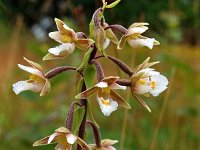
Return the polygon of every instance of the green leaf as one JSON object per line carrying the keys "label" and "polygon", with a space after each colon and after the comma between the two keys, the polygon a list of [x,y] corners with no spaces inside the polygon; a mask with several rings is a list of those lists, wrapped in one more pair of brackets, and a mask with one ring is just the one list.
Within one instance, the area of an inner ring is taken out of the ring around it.
{"label": "green leaf", "polygon": [[107,4],[105,8],[112,8],[116,6],[121,0],[116,0],[116,1],[108,5]]}
{"label": "green leaf", "polygon": [[86,84],[87,89],[93,86],[94,79],[96,75],[96,69],[94,65],[87,65],[87,66],[84,70],[84,80]]}
{"label": "green leaf", "polygon": [[78,68],[78,70],[80,70],[84,69],[84,68],[88,63],[91,53],[93,50],[93,48],[90,48],[85,54],[83,60],[81,64]]}
{"label": "green leaf", "polygon": [[95,120],[93,115],[92,110],[90,103],[90,101],[88,101],[89,109],[89,113],[90,111],[91,118],[93,122],[96,126],[97,127],[99,128],[99,126]]}
{"label": "green leaf", "polygon": [[83,116],[85,111],[84,107],[77,107],[74,112],[74,122],[72,132],[75,133],[79,128],[82,121]]}
{"label": "green leaf", "polygon": [[82,78],[83,79],[79,80],[77,87],[77,93],[81,93],[83,84],[84,83],[84,79]]}

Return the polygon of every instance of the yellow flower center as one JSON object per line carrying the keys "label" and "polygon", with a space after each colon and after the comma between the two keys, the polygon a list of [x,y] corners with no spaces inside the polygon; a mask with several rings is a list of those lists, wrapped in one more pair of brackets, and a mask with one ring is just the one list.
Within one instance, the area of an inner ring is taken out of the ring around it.
{"label": "yellow flower center", "polygon": [[145,85],[146,83],[146,81],[144,79],[140,79],[139,82],[140,84]]}
{"label": "yellow flower center", "polygon": [[102,98],[101,99],[102,104],[107,106],[110,105],[110,101],[108,100],[106,100]]}
{"label": "yellow flower center", "polygon": [[32,81],[36,81],[36,82],[40,83],[44,82],[44,79],[40,77],[35,75],[31,75],[30,78]]}
{"label": "yellow flower center", "polygon": [[151,88],[154,89],[155,89],[156,85],[156,82],[155,81],[151,81]]}
{"label": "yellow flower center", "polygon": [[104,88],[102,88],[101,91],[101,93],[108,95],[110,94],[110,88],[108,87]]}
{"label": "yellow flower center", "polygon": [[63,43],[65,43],[72,42],[72,41],[71,37],[66,35],[62,35],[62,38],[61,39]]}

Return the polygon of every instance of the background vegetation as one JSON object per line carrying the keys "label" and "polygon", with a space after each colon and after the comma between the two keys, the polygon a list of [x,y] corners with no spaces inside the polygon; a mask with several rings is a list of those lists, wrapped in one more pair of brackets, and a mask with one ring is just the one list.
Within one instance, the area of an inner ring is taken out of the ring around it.
{"label": "background vegetation", "polygon": [[[128,46],[122,51],[117,51],[113,45],[110,46],[106,53],[114,55],[123,60],[133,68],[147,57],[150,56],[152,61],[158,60],[162,62],[155,68],[166,75],[170,81],[169,89],[158,97],[145,99],[152,109],[151,115],[134,100],[129,92],[121,94],[131,103],[132,109],[128,111],[121,109],[115,112],[109,117],[104,117],[101,112],[94,98],[91,98],[92,108],[95,118],[101,127],[102,135],[103,138],[117,139],[120,142],[116,145],[117,149],[126,150],[189,150],[200,149],[200,79],[199,75],[200,71],[200,0],[168,0],[158,1],[142,0],[138,1],[128,0],[122,0],[119,6],[111,10],[107,10],[106,19],[109,24],[115,23],[123,25],[127,27],[133,22],[145,21],[150,23],[150,29],[145,35],[156,38],[162,44],[151,51],[146,48],[133,49]],[[74,100],[73,98],[76,93],[76,89],[75,85],[79,78],[72,72],[64,73],[51,80],[52,90],[48,96],[42,97],[31,92],[24,92],[17,97],[12,90],[12,84],[19,80],[28,78],[28,74],[20,70],[17,66],[18,63],[24,64],[23,56],[42,64],[47,71],[56,66],[67,64],[78,66],[84,53],[78,50],[67,59],[59,61],[54,61],[42,62],[42,58],[47,52],[48,48],[57,44],[48,38],[48,31],[55,31],[55,24],[52,18],[57,17],[65,20],[68,25],[78,31],[83,31],[88,32],[88,24],[93,13],[97,8],[101,6],[101,1],[82,0],[47,0],[43,1],[35,0],[1,0],[0,3],[0,66],[0,104],[0,149],[4,150],[13,149],[27,150],[28,149],[48,149],[53,147],[51,146],[35,148],[30,147],[34,141],[46,135],[49,135],[55,129],[64,125],[66,114],[70,103]],[[101,61],[105,69],[105,75],[119,75],[126,78],[127,76],[118,70],[116,66],[105,59]],[[92,132],[88,127],[88,136]],[[91,137],[87,141],[93,142]]]}

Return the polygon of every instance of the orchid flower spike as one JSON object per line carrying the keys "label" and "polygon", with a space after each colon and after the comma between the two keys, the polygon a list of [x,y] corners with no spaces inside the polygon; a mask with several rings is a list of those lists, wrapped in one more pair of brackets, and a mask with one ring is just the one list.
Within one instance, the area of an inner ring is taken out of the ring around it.
{"label": "orchid flower spike", "polygon": [[110,76],[105,78],[100,82],[96,84],[96,85],[89,89],[79,94],[74,98],[78,99],[82,99],[86,98],[91,95],[97,92],[97,100],[100,106],[101,110],[105,116],[109,116],[112,112],[116,110],[118,106],[119,105],[125,108],[130,109],[130,105],[119,95],[112,89],[121,89],[125,90],[127,88],[124,86],[122,86],[116,83],[116,81],[120,78],[118,77]]}
{"label": "orchid flower spike", "polygon": [[122,49],[124,46],[126,42],[127,41],[131,47],[136,48],[144,47],[145,46],[149,48],[150,49],[152,49],[154,45],[159,45],[160,43],[156,40],[154,38],[150,38],[142,36],[141,34],[145,32],[148,28],[147,25],[150,25],[147,23],[133,23],[128,29],[126,34],[122,36],[120,40],[117,48],[120,49]]}
{"label": "orchid flower spike", "polygon": [[29,80],[22,81],[16,82],[18,83],[13,84],[13,91],[17,94],[18,94],[23,91],[30,90],[34,92],[40,92],[40,96],[42,96],[47,95],[50,91],[51,88],[49,80],[46,78],[45,77],[42,67],[38,64],[25,58],[23,58],[27,61],[31,67],[18,64],[19,68],[20,68],[25,71],[29,72],[31,75]]}
{"label": "orchid flower spike", "polygon": [[57,27],[58,31],[51,32],[49,33],[49,37],[56,41],[60,43],[61,45],[55,47],[48,50],[49,53],[45,56],[44,56],[43,60],[61,59],[62,59],[68,56],[75,51],[75,46],[83,50],[87,50],[91,45],[91,44],[95,42],[92,39],[80,38],[74,30],[67,26],[64,22],[59,19],[55,18],[55,20]]}

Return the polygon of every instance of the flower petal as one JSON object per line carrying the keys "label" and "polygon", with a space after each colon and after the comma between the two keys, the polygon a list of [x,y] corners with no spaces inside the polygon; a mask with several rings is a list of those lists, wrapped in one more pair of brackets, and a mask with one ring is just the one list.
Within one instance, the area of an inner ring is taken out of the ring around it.
{"label": "flower petal", "polygon": [[49,35],[50,38],[60,43],[62,43],[62,36],[59,31],[54,31],[56,32],[50,32]]}
{"label": "flower petal", "polygon": [[43,61],[52,60],[58,59],[62,59],[66,57],[57,56],[50,53],[48,53],[43,57]]}
{"label": "flower petal", "polygon": [[146,101],[144,101],[140,98],[138,97],[133,93],[134,98],[144,107],[151,113],[151,109],[149,107],[145,102]]}
{"label": "flower petal", "polygon": [[40,94],[40,96],[42,96],[46,95],[50,92],[51,88],[51,87],[50,83],[48,79],[47,78],[44,86]]}
{"label": "flower petal", "polygon": [[53,19],[55,20],[57,27],[60,32],[60,34],[65,35],[69,37],[74,40],[77,40],[77,36],[73,29],[69,28],[64,22],[57,18]]}
{"label": "flower petal", "polygon": [[109,116],[113,111],[117,110],[118,104],[117,102],[112,100],[111,98],[107,99],[105,99],[102,97],[97,97],[97,100],[100,106],[101,110],[105,116]]}
{"label": "flower petal", "polygon": [[110,39],[106,38],[103,43],[103,49],[105,49],[109,46],[110,42]]}
{"label": "flower petal", "polygon": [[87,143],[84,143],[86,142],[81,139],[82,138],[77,137],[77,143],[85,150],[91,150],[91,149]]}
{"label": "flower petal", "polygon": [[33,146],[37,146],[46,145],[48,144],[48,140],[50,136],[48,136],[44,138],[35,142],[33,145]]}
{"label": "flower petal", "polygon": [[147,68],[143,69],[139,71],[138,72],[139,75],[140,73],[143,74],[144,78],[146,76],[147,77],[155,75],[159,75],[160,73],[158,71],[154,71],[155,69],[150,68]]}
{"label": "flower petal", "polygon": [[141,34],[145,32],[147,29],[148,31],[148,27],[144,26],[140,26],[136,27],[130,28],[129,27],[127,35],[125,36],[128,37],[131,39],[136,38]]}
{"label": "flower petal", "polygon": [[153,96],[157,96],[162,92],[167,89],[167,86],[169,82],[168,81],[166,77],[162,75],[155,75],[150,77],[151,81],[155,82],[155,88],[153,88],[150,92]]}
{"label": "flower petal", "polygon": [[109,86],[116,82],[119,78],[118,76],[107,76],[109,77],[105,77],[102,81],[102,82],[106,82],[108,85]]}
{"label": "flower petal", "polygon": [[51,48],[47,51],[50,53],[54,55],[62,57],[66,57],[70,54],[73,53],[73,52],[75,48],[75,44],[73,43],[64,43],[64,44],[57,46],[53,48]]}
{"label": "flower petal", "polygon": [[108,87],[108,84],[105,82],[100,82],[95,85],[95,86],[100,88],[104,88]]}
{"label": "flower petal", "polygon": [[121,38],[117,47],[118,50],[119,48],[119,50],[123,48],[127,40],[127,38],[124,34]]}
{"label": "flower petal", "polygon": [[135,38],[137,39],[128,40],[128,43],[134,48],[139,48],[145,46],[149,48],[150,49],[154,48],[153,47],[153,45],[158,45],[157,41],[153,38],[147,38],[143,39],[139,38]]}
{"label": "flower petal", "polygon": [[107,150],[118,150],[112,146],[108,146],[104,148]]}
{"label": "flower petal", "polygon": [[101,145],[104,146],[110,146],[115,144],[118,143],[118,140],[115,140],[105,139],[101,141]]}
{"label": "flower petal", "polygon": [[21,69],[30,73],[38,76],[44,79],[44,77],[43,72],[39,70],[32,67],[26,66],[19,64],[18,63],[18,67]]}
{"label": "flower petal", "polygon": [[72,150],[72,145],[69,144],[65,142],[60,142],[56,145],[55,150]]}
{"label": "flower petal", "polygon": [[39,84],[35,82],[31,83],[28,82],[29,80],[25,81],[20,81],[14,84],[13,85],[13,91],[17,94],[21,93],[23,91],[30,90],[34,92],[40,92],[42,89],[44,85],[43,84]]}
{"label": "flower petal", "polygon": [[77,139],[77,137],[75,135],[71,134],[66,134],[66,139],[69,144],[74,144],[74,143]]}
{"label": "flower petal", "polygon": [[76,45],[79,49],[86,50],[91,46],[92,43],[93,45],[94,41],[91,39],[78,39],[76,42],[75,40],[76,44]]}
{"label": "flower petal", "polygon": [[54,132],[49,138],[47,144],[50,144],[57,135],[60,135],[56,132]]}
{"label": "flower petal", "polygon": [[114,83],[110,85],[110,88],[113,89],[119,89],[126,90],[126,86],[122,86],[116,83]]}
{"label": "flower petal", "polygon": [[39,64],[29,60],[28,59],[24,57],[24,60],[28,62],[30,65],[36,69],[40,70],[41,72],[43,70],[41,66],[40,64],[39,66]]}
{"label": "flower petal", "polygon": [[75,95],[75,99],[82,99],[86,98],[91,95],[98,91],[100,89],[97,87],[93,87],[89,89],[85,91],[84,91],[76,96]]}
{"label": "flower petal", "polygon": [[129,28],[139,27],[144,26],[150,25],[148,24],[150,23],[142,22],[135,22],[137,23],[133,23]]}
{"label": "flower petal", "polygon": [[[112,41],[113,43],[118,44],[119,42],[116,36],[112,30],[113,29],[108,28],[110,29],[105,30],[106,33],[106,37]],[[104,28],[109,26],[108,25],[108,24],[106,24]]]}
{"label": "flower petal", "polygon": [[64,127],[61,127],[55,130],[55,131],[60,133],[69,134],[70,133],[70,129],[69,131],[68,129]]}
{"label": "flower petal", "polygon": [[138,94],[144,94],[150,92],[152,89],[150,85],[150,81],[149,78],[143,78],[139,79],[136,83],[134,87],[134,92]]}
{"label": "flower petal", "polygon": [[127,108],[125,109],[130,109],[131,108],[129,104],[119,95],[115,92],[116,91],[111,90],[110,95],[113,100],[117,101],[118,104],[122,107]]}

